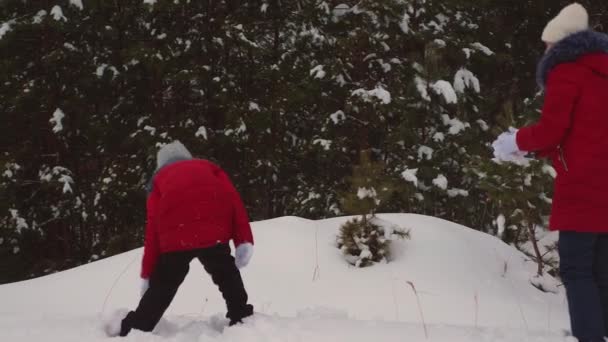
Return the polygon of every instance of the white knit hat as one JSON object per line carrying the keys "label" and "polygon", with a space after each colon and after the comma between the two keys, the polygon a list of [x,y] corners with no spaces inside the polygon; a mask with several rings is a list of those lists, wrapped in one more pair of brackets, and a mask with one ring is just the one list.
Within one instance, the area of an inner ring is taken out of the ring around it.
{"label": "white knit hat", "polygon": [[589,17],[587,12],[583,6],[578,3],[574,3],[564,8],[554,19],[553,19],[548,23],[543,32],[542,36],[542,40],[547,43],[555,43],[572,34],[589,29]]}
{"label": "white knit hat", "polygon": [[172,142],[161,147],[157,154],[157,168],[159,169],[165,165],[172,160],[177,159],[192,159],[192,155],[180,141],[176,140]]}

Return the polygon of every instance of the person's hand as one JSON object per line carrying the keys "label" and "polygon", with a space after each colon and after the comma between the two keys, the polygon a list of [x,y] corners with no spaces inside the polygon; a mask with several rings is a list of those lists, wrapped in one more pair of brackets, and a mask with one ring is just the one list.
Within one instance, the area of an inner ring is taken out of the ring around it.
{"label": "person's hand", "polygon": [[236,247],[235,256],[235,264],[239,269],[243,268],[247,266],[253,254],[253,245],[250,243],[242,243]]}
{"label": "person's hand", "polygon": [[526,154],[520,150],[517,145],[516,138],[517,131],[509,131],[503,133],[493,142],[492,146],[494,150],[494,155],[498,160],[505,161],[510,161],[516,158],[521,157]]}

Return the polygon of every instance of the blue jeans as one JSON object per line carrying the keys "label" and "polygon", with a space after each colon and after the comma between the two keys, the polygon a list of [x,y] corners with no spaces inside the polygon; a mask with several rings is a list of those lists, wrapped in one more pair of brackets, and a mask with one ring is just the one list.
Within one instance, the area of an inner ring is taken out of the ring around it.
{"label": "blue jeans", "polygon": [[581,342],[604,342],[604,336],[608,336],[608,234],[582,233],[567,231],[561,231],[559,238],[558,249],[560,257],[560,274],[565,285],[573,336]]}

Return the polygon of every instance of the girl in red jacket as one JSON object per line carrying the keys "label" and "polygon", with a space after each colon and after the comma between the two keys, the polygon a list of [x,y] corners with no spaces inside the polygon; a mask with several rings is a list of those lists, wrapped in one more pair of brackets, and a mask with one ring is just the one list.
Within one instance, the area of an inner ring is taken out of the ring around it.
{"label": "girl in red jacket", "polygon": [[575,3],[565,8],[547,26],[541,38],[547,44],[547,50],[537,69],[538,84],[546,91],[541,119],[538,123],[512,132],[503,133],[493,145],[497,159],[509,160],[525,152],[538,152],[551,157],[557,173],[550,222],[550,229],[560,231],[558,247],[560,256],[560,270],[567,294],[573,335],[583,342],[604,341],[604,336],[608,336],[608,219],[608,117],[608,36],[588,29],[588,14],[582,6]]}
{"label": "girl in red jacket", "polygon": [[[209,161],[193,158],[189,152],[178,140],[162,147],[157,154],[157,170],[148,187],[147,211],[147,222],[141,274],[142,282],[142,297],[137,309],[128,313],[121,321],[110,322],[105,328],[109,336],[126,336],[132,328],[144,331],[152,331],[173,299],[180,285],[188,273],[190,262],[195,258],[199,260],[221,292],[227,304],[227,317],[232,325],[253,314],[253,306],[246,303],[248,299],[239,270],[247,265],[253,253],[253,239],[247,213],[238,193],[223,170]],[[233,240],[236,247],[235,258],[231,256],[229,240]]]}

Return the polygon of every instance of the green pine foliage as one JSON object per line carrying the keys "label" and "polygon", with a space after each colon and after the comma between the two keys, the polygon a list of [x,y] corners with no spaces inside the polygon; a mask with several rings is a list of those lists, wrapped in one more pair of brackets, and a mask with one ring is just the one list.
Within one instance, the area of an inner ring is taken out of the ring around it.
{"label": "green pine foliage", "polygon": [[372,216],[363,215],[363,216],[349,220],[341,226],[337,239],[337,246],[341,251],[346,261],[353,266],[360,268],[372,266],[376,263],[385,263],[391,261],[390,244],[394,239],[410,239],[409,231],[398,227],[389,226],[384,222]]}
{"label": "green pine foliage", "polygon": [[[530,243],[534,247],[530,250],[524,249],[538,264],[538,274],[543,275],[545,263],[551,268],[556,268],[555,261],[546,259],[541,255],[537,241],[538,230],[548,225],[548,215],[551,202],[553,182],[556,175],[555,170],[547,164],[546,160],[540,159],[531,159],[519,164],[495,162],[483,160],[479,160],[474,170],[480,187],[488,197],[490,205],[494,207],[490,211],[496,215],[493,222],[494,226],[491,233],[497,236],[507,243],[520,247]],[[540,97],[524,101],[523,115],[517,117],[508,112],[502,119],[502,126],[506,128],[512,124],[516,126],[524,125],[526,118],[533,118],[538,115],[536,109],[540,104]],[[550,248],[554,246],[543,246]]]}
{"label": "green pine foliage", "polygon": [[[514,245],[522,245],[531,232],[544,224],[549,211],[551,175],[543,161],[523,168],[491,162],[490,144],[500,131],[535,120],[540,101],[525,101],[535,97],[534,66],[543,49],[538,38],[545,22],[569,1],[524,1],[516,7],[495,1],[433,0],[282,1],[270,0],[158,0],[153,5],[140,1],[82,1],[82,9],[70,0],[44,1],[5,0],[0,8],[0,134],[0,282],[14,281],[71,267],[140,246],[145,222],[145,186],[155,167],[154,155],[159,145],[178,138],[197,156],[215,161],[227,170],[243,197],[253,221],[291,214],[316,220],[343,214],[366,215],[381,212],[410,212],[435,216],[499,236]],[[592,25],[601,31],[608,17],[608,5],[582,0],[592,13]],[[503,215],[506,229],[499,235],[497,218]]]}
{"label": "green pine foliage", "polygon": [[389,201],[399,189],[399,182],[390,178],[390,175],[385,172],[386,166],[379,161],[372,161],[370,157],[372,151],[366,150],[361,152],[360,156],[359,165],[353,166],[353,175],[346,180],[350,187],[345,193],[341,195],[342,202],[341,207],[343,212],[347,214],[356,215],[362,213],[374,215],[377,209],[385,202]]}

